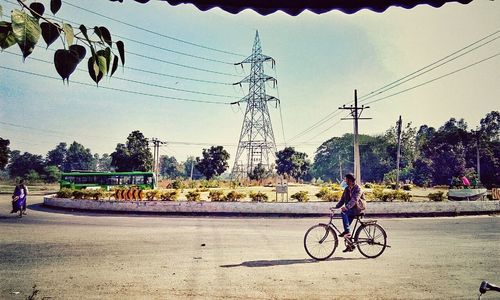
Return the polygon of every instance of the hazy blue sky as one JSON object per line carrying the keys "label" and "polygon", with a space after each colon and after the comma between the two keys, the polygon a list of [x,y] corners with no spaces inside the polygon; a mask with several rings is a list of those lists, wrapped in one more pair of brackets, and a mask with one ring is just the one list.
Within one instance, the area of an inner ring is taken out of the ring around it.
{"label": "hazy blue sky", "polygon": [[[280,13],[264,17],[248,10],[234,16],[217,9],[201,12],[191,5],[170,6],[160,1],[142,5],[130,1],[121,3],[99,0],[66,0],[57,16],[86,26],[104,25],[114,34],[177,51],[230,63],[237,62],[245,57],[212,51],[148,33],[78,9],[68,4],[84,5],[101,14],[163,34],[206,46],[247,55],[251,53],[255,30],[259,30],[264,53],[276,59],[276,72],[266,64],[266,73],[278,79],[285,135],[287,143],[313,156],[315,149],[326,139],[352,131],[352,122],[338,120],[344,115],[338,115],[306,134],[288,142],[293,137],[353,98],[353,89],[363,95],[375,90],[494,32],[500,37],[500,1],[477,0],[468,5],[449,3],[438,9],[423,5],[410,10],[393,7],[381,14],[365,10],[350,16],[337,11],[319,15],[307,12],[295,17]],[[189,155],[199,156],[203,147],[213,144],[224,144],[234,158],[245,107],[184,102],[131,94],[75,84],[71,81],[93,83],[87,73],[75,71],[67,87],[60,81],[0,69],[0,123],[0,137],[11,139],[11,148],[43,155],[61,141],[71,143],[74,139],[99,154],[112,152],[118,142],[124,142],[131,131],[139,129],[148,137],[156,137],[166,141],[208,144],[206,146],[170,143],[160,153],[176,156],[181,162]],[[359,132],[369,134],[382,133],[396,122],[399,115],[415,126],[421,125],[440,126],[451,117],[464,118],[472,128],[488,112],[500,109],[500,55],[473,67],[424,86],[373,104],[364,115],[374,119],[362,122]],[[185,68],[128,54],[125,66],[161,73],[226,83],[236,82],[245,76],[242,70],[232,65],[184,56],[125,40],[126,50],[167,61],[229,74],[222,75]],[[170,87],[230,96],[218,97],[188,93],[126,82],[117,78],[103,79],[101,86],[174,97],[213,101],[229,102],[242,98],[249,87],[203,83],[149,74],[120,68],[114,76]],[[485,46],[390,91],[381,95],[385,96],[445,74],[500,52],[499,38]],[[53,60],[53,51],[37,48],[24,64],[21,57],[4,52],[0,54],[0,66],[58,77],[53,65],[36,61],[30,58]],[[278,149],[283,148],[284,142],[278,110],[270,106],[271,115]],[[4,0],[0,0],[4,13],[8,13],[14,6]],[[15,46],[6,51],[19,54],[19,48]],[[62,48],[58,40],[50,48]],[[268,94],[278,95],[269,85]],[[86,70],[86,61],[79,66]]]}

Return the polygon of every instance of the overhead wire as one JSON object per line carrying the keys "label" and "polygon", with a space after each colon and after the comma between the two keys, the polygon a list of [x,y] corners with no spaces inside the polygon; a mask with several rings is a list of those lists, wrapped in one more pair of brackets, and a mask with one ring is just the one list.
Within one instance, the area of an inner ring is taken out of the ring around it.
{"label": "overhead wire", "polygon": [[[221,75],[233,77],[240,77],[234,74],[212,70],[210,69],[197,67],[193,66],[170,61],[168,60],[157,58],[127,50],[125,50],[125,53],[131,55],[167,64],[189,69]],[[233,65],[233,63],[207,58],[178,51],[169,49],[163,47],[145,43],[126,37],[120,36],[121,38],[161,50],[170,52],[191,57],[215,62],[222,63],[229,65]],[[79,27],[78,23],[66,20],[68,24],[72,24]],[[7,0],[2,0],[11,4],[17,5],[17,3]],[[197,81],[203,82],[203,80],[199,80]],[[38,45],[36,46],[44,48]],[[55,50],[48,48],[51,50],[55,51]],[[117,34],[113,36],[118,36]],[[3,15],[7,17],[7,15]]]}
{"label": "overhead wire", "polygon": [[[461,48],[446,56],[424,67],[384,86],[358,98],[362,102],[367,100],[375,96],[385,92],[403,83],[407,82],[424,74],[430,71],[417,75],[422,71],[439,63],[461,52],[466,49],[471,47],[485,40],[494,36],[500,32],[500,29],[494,32]],[[288,140],[291,141],[310,132],[325,123],[329,119],[334,117],[339,110],[336,109],[306,129],[290,139]],[[462,56],[486,45],[500,38],[500,36],[498,36],[462,54],[461,54],[455,58],[450,59],[443,63],[438,66],[439,67],[452,61]],[[352,101],[343,104],[346,105],[352,103]],[[435,67],[431,69],[432,71],[438,67]],[[399,92],[394,95],[400,94],[403,92]],[[375,103],[373,102],[369,102],[364,104]],[[412,90],[408,89],[404,91]],[[416,76],[412,76],[416,74]],[[406,79],[410,77],[410,79]],[[404,82],[400,82],[404,80]]]}
{"label": "overhead wire", "polygon": [[[154,87],[171,90],[189,93],[219,97],[227,98],[236,99],[236,97],[228,95],[209,93],[199,91],[183,89],[177,88],[161,85],[135,80],[124,78],[118,76],[114,76],[111,78],[118,80],[149,86]],[[53,62],[37,58],[31,57],[30,60],[41,62],[48,64],[53,64]],[[21,57],[23,56],[20,54],[14,53],[4,49],[4,53]],[[80,68],[75,69],[81,72],[87,73],[87,70]]]}
{"label": "overhead wire", "polygon": [[500,56],[500,52],[486,58],[480,60],[466,66],[445,74],[422,83],[406,89],[390,95],[368,102],[365,104],[370,104],[378,102],[386,99],[417,88],[428,84],[433,82],[444,78],[464,70],[494,58],[498,56]]}
{"label": "overhead wire", "polygon": [[246,56],[241,54],[230,51],[222,50],[207,46],[197,43],[191,42],[178,38],[164,34],[153,31],[139,26],[122,21],[105,15],[85,8],[79,6],[65,0],[63,3],[86,12],[87,12],[118,23],[155,35],[175,41],[200,48],[217,52],[237,56]]}
{"label": "overhead wire", "polygon": [[[203,100],[192,99],[176,97],[173,97],[162,95],[148,93],[129,90],[123,89],[104,86],[99,86],[99,88],[114,91],[150,97],[154,98],[165,99],[175,101],[190,102],[210,104],[223,105],[230,105],[230,102],[222,102]],[[44,78],[56,80],[60,81],[61,79],[56,77],[43,74],[26,71],[19,70],[3,66],[0,66],[0,69],[4,69],[25,74],[36,76]],[[95,85],[88,83],[76,81],[71,81],[71,83],[76,84],[87,86],[96,87]]]}

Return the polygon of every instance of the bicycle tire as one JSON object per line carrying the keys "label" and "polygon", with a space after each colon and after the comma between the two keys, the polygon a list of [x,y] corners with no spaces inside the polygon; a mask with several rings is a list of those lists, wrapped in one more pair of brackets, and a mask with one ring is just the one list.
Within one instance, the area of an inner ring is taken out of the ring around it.
{"label": "bicycle tire", "polygon": [[358,249],[362,255],[368,258],[375,258],[381,255],[385,250],[387,246],[387,235],[383,227],[378,224],[367,224],[359,227],[355,234],[354,241],[357,245]]}
{"label": "bicycle tire", "polygon": [[325,224],[319,224],[313,226],[306,231],[304,238],[304,247],[307,254],[312,258],[316,260],[323,260],[327,259],[332,256],[336,249],[338,245],[338,240],[337,236],[335,232],[332,228]]}

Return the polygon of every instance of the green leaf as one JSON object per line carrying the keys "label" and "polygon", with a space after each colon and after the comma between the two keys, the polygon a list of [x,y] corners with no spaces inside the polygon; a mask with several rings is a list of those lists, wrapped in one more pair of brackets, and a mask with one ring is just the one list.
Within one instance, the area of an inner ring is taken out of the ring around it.
{"label": "green leaf", "polygon": [[121,41],[117,41],[116,43],[119,53],[121,61],[122,61],[122,65],[126,64],[125,63],[125,56],[124,43]]}
{"label": "green leaf", "polygon": [[0,24],[0,46],[2,49],[6,49],[15,44],[16,44],[16,41],[12,31],[11,23],[9,22],[1,21]]}
{"label": "green leaf", "polygon": [[98,83],[102,78],[103,76],[103,74],[100,70],[100,69],[93,56],[91,56],[88,61],[88,71],[91,78],[92,78],[97,85]]}
{"label": "green leaf", "polygon": [[42,36],[47,45],[47,47],[53,43],[60,35],[60,31],[59,27],[53,24],[46,22],[41,22],[40,26],[42,30]]}
{"label": "green leaf", "polygon": [[107,43],[111,48],[112,46],[112,41],[111,34],[107,28],[102,26],[100,27],[99,27],[102,37],[103,41]]}
{"label": "green leaf", "polygon": [[30,12],[34,18],[39,19],[44,14],[45,8],[43,4],[39,2],[34,2],[30,4],[29,7],[31,11]]}
{"label": "green leaf", "polygon": [[101,31],[100,31],[99,27],[95,26],[94,29],[94,33],[98,36],[100,40],[104,43],[104,41],[102,37]]}
{"label": "green leaf", "polygon": [[37,19],[29,15],[24,12],[17,10],[13,10],[11,14],[13,34],[23,54],[24,59],[31,54],[41,35],[41,28],[39,24]]}
{"label": "green leaf", "polygon": [[118,56],[115,55],[113,61],[112,68],[111,72],[110,77],[113,76],[113,75],[117,69],[119,61]]}
{"label": "green leaf", "polygon": [[55,14],[58,12],[61,7],[62,3],[61,4],[61,0],[51,0],[50,7],[52,13]]}
{"label": "green leaf", "polygon": [[103,73],[103,74],[107,74],[107,61],[106,57],[101,55],[97,55],[97,63],[99,67],[99,71]]}
{"label": "green leaf", "polygon": [[68,45],[69,46],[73,44],[74,38],[74,32],[72,26],[69,24],[63,23],[63,27],[62,27],[65,34],[66,41]]}

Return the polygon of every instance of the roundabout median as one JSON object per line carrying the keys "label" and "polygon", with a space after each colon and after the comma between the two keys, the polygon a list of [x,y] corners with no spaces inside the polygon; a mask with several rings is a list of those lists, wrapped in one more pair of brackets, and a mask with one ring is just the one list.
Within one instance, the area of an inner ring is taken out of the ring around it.
{"label": "roundabout median", "polygon": [[[159,201],[117,200],[96,200],[80,199],[58,198],[54,195],[49,195],[44,197],[43,205],[55,208],[98,212],[143,213],[174,215],[218,215],[271,216],[294,217],[307,217],[328,215],[330,207],[335,206],[336,202],[309,202],[305,203],[297,202],[222,202],[200,201]],[[366,211],[366,216],[407,217],[430,216],[448,216],[494,214],[500,213],[500,201],[446,201],[442,202],[369,202]]]}

